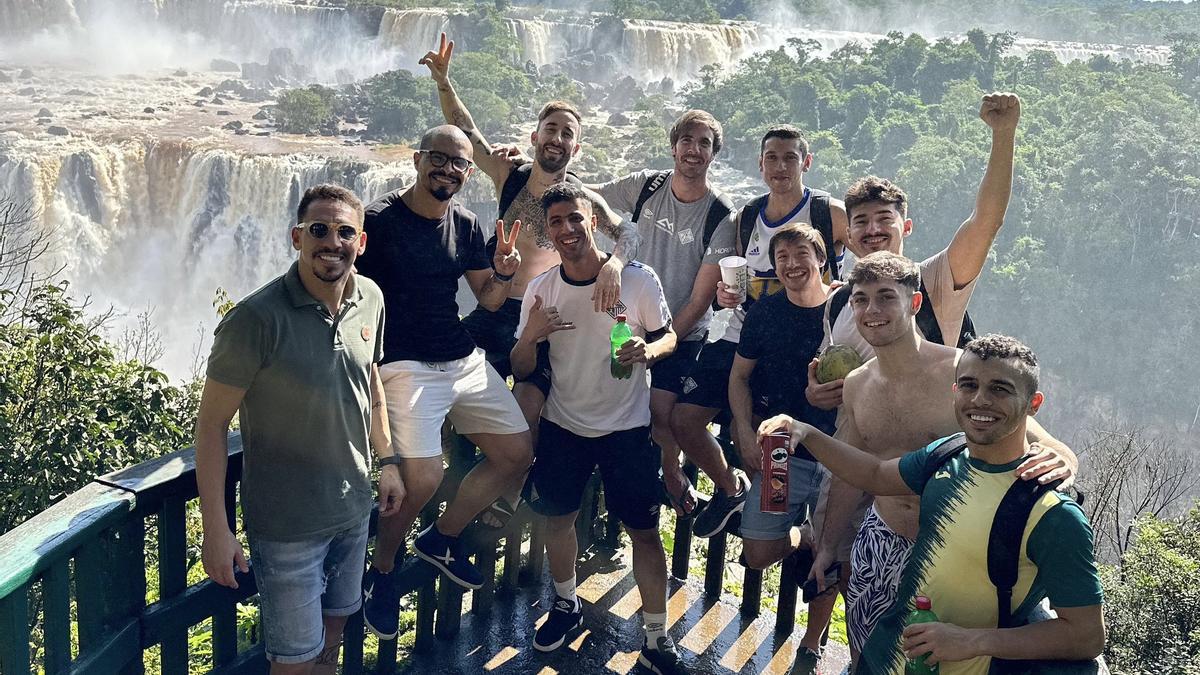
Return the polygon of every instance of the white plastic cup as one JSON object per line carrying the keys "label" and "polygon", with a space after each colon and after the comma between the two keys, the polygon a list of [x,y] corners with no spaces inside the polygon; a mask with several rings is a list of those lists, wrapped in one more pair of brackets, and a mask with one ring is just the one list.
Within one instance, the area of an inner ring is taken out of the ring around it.
{"label": "white plastic cup", "polygon": [[729,291],[740,295],[744,302],[748,287],[748,262],[746,258],[739,256],[726,256],[719,261],[722,280]]}

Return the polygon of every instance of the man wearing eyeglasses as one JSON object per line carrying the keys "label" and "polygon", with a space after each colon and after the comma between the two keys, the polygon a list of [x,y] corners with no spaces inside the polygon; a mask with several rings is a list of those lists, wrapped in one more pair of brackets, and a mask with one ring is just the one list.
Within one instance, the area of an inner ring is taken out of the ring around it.
{"label": "man wearing eyeglasses", "polygon": [[196,473],[204,530],[202,557],[206,573],[216,583],[237,589],[236,568],[248,572],[245,554],[226,519],[227,432],[233,415],[240,412],[243,464],[240,492],[243,520],[253,559],[267,654],[273,675],[296,673],[334,674],[345,620],[361,605],[361,585],[372,497],[368,447],[380,457],[379,504],[381,517],[396,512],[406,495],[391,447],[378,367],[383,351],[384,305],[380,287],[352,271],[356,258],[366,248],[362,204],[352,192],[336,185],[319,185],[304,193],[290,240],[300,256],[287,272],[238,302],[224,317],[215,332],[196,428]]}
{"label": "man wearing eyeglasses", "polygon": [[459,281],[464,275],[481,306],[495,309],[506,300],[522,261],[515,244],[522,223],[497,222],[497,251],[489,258],[477,217],[453,199],[472,172],[472,146],[465,133],[450,124],[428,130],[413,157],[417,175],[414,185],[385,195],[366,208],[365,228],[373,243],[370,254],[358,258],[358,271],[376,281],[383,290],[389,317],[380,372],[386,394],[391,431],[408,497],[395,515],[381,519],[373,561],[365,582],[367,626],[382,639],[394,639],[398,632],[398,602],[392,577],[396,556],[411,525],[443,480],[441,429],[446,419],[483,452],[484,460],[468,473],[440,518],[417,537],[413,551],[463,588],[478,589],[485,579],[469,561],[458,539],[464,528],[502,493],[517,489],[533,458],[528,426],[504,380],[487,361],[460,320],[456,297]]}

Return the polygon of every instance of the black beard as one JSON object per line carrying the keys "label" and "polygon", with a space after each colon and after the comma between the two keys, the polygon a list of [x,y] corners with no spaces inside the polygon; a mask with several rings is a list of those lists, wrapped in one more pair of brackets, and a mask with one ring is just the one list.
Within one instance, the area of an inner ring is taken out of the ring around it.
{"label": "black beard", "polygon": [[561,160],[556,161],[548,159],[539,151],[537,159],[537,163],[542,170],[547,173],[556,173],[564,169],[569,163],[571,158],[569,154],[564,152]]}
{"label": "black beard", "polygon": [[444,202],[449,201],[454,196],[455,191],[448,187],[440,187],[436,188],[430,188],[430,194],[439,201]]}

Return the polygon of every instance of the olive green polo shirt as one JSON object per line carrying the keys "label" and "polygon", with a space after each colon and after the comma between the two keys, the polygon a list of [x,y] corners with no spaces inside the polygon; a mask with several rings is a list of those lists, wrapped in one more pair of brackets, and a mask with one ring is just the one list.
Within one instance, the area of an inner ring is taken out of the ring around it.
{"label": "olive green polo shirt", "polygon": [[224,316],[215,333],[206,375],[217,382],[247,390],[239,410],[244,454],[240,493],[245,527],[251,535],[270,540],[293,541],[325,536],[356,525],[368,516],[374,497],[369,477],[370,367],[382,358],[384,311],[382,293],[373,281],[356,275],[336,318],[302,286],[297,262],[287,272],[246,297]]}

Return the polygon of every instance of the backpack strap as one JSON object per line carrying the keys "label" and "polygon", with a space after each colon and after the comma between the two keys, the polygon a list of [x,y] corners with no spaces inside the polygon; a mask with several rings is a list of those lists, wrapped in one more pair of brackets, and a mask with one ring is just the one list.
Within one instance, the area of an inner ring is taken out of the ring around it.
{"label": "backpack strap", "polygon": [[828,330],[831,336],[832,328],[836,322],[838,317],[847,305],[851,294],[851,290],[849,285],[845,285],[836,289],[827,300],[828,312]]}
{"label": "backpack strap", "polygon": [[702,242],[703,247],[705,251],[709,248],[713,235],[721,223],[725,221],[732,212],[734,207],[732,201],[723,193],[717,192],[714,199],[707,212]]}
{"label": "backpack strap", "polygon": [[835,252],[835,241],[833,233],[833,227],[830,206],[831,195],[827,192],[810,188],[810,195],[811,203],[809,208],[810,224],[821,233],[826,252],[826,264],[831,280],[839,279],[838,262]]}
{"label": "backpack strap", "polygon": [[643,185],[632,212],[632,216],[631,221],[635,223],[639,221],[644,206],[650,197],[666,183],[671,174],[670,171],[653,172]]}
{"label": "backpack strap", "polygon": [[947,344],[933,308],[933,304],[922,279],[919,289],[923,297],[922,305],[915,318],[917,326],[928,341],[949,346],[955,346],[961,348],[977,336],[976,330],[969,314],[964,311],[963,321],[956,342],[952,345]]}
{"label": "backpack strap", "polygon": [[960,432],[945,439],[931,451],[924,468],[923,482],[927,482],[947,463],[967,448],[967,442],[964,434]]}
{"label": "backpack strap", "polygon": [[997,590],[999,628],[1014,627],[1011,604],[1013,588],[1017,580],[1022,538],[1030,514],[1037,501],[1047,492],[1057,487],[1061,480],[1045,484],[1017,479],[1004,495],[994,515],[989,537],[987,556],[989,578]]}
{"label": "backpack strap", "polygon": [[498,218],[503,218],[505,214],[517,196],[529,181],[534,163],[525,163],[511,170],[502,187],[499,202]]}
{"label": "backpack strap", "polygon": [[756,222],[761,211],[767,203],[768,195],[763,195],[748,202],[739,213],[738,222],[738,230],[735,242],[735,251],[738,256],[745,256],[746,247],[752,235]]}

